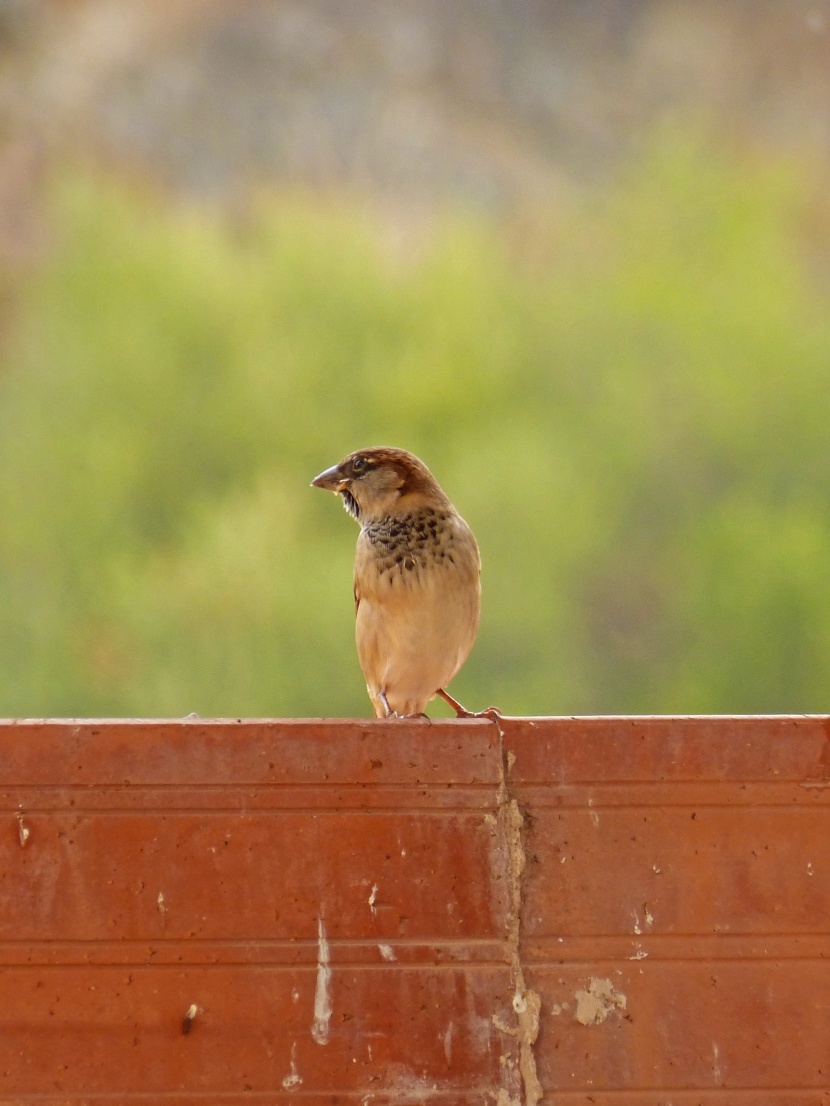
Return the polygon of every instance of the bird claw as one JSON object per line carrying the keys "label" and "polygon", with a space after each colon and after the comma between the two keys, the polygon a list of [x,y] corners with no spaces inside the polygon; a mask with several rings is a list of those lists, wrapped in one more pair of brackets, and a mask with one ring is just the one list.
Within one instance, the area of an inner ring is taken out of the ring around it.
{"label": "bird claw", "polygon": [[499,708],[495,707],[490,707],[482,711],[476,712],[471,712],[464,709],[457,713],[457,717],[462,718],[468,718],[477,719],[486,718],[498,725],[503,716]]}
{"label": "bird claw", "polygon": [[385,692],[381,690],[379,697],[385,709],[385,718],[390,719],[399,719],[403,720],[424,719],[428,722],[432,721],[425,712],[414,712],[402,714],[392,709],[389,703]]}
{"label": "bird claw", "polygon": [[473,712],[469,711],[443,689],[438,689],[437,694],[443,698],[454,710],[457,718],[468,718],[473,719],[482,718],[486,718],[498,725],[502,717],[502,712],[496,707],[490,707],[483,711],[477,712]]}

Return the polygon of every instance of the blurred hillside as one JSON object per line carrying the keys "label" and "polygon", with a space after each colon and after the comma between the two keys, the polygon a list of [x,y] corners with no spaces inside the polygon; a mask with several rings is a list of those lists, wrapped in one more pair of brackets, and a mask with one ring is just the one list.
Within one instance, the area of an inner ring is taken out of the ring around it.
{"label": "blurred hillside", "polygon": [[779,152],[808,154],[825,163],[830,153],[830,0],[500,0],[412,3],[391,0],[0,0],[0,111],[6,148],[0,178],[19,193],[30,170],[53,157],[91,156],[155,176],[178,190],[211,197],[237,194],[252,185],[275,182],[378,191],[398,202],[439,198],[496,207],[525,196],[550,201],[564,188],[598,179],[640,148],[657,123],[690,123]]}
{"label": "blurred hillside", "polygon": [[356,529],[334,500],[308,488],[311,476],[358,445],[401,444],[425,458],[479,536],[484,562],[484,613],[479,644],[452,689],[464,701],[516,713],[826,711],[830,628],[830,303],[830,208],[826,188],[830,135],[830,1],[792,4],[585,0],[545,4],[264,3],[197,0],[0,0],[0,256],[0,503],[0,714],[369,714],[352,640],[351,562]]}

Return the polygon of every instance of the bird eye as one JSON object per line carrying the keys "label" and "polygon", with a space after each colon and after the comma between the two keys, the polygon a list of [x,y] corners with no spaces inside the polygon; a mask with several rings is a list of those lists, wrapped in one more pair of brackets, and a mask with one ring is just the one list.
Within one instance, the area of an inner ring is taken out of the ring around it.
{"label": "bird eye", "polygon": [[358,472],[362,471],[365,468],[366,464],[365,458],[358,456],[353,460],[352,465],[353,471]]}

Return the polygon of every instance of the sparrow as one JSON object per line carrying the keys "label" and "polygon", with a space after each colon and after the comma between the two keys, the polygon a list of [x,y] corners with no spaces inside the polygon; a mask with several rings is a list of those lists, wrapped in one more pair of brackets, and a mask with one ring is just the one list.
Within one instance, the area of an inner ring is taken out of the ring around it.
{"label": "sparrow", "polygon": [[425,706],[438,694],[462,717],[480,717],[462,707],[445,689],[466,661],[477,635],[480,609],[480,553],[473,533],[422,461],[403,449],[384,447],[358,450],[316,476],[311,485],[342,495],[345,509],[360,523],[354,571],[357,652],[376,718],[424,716]]}

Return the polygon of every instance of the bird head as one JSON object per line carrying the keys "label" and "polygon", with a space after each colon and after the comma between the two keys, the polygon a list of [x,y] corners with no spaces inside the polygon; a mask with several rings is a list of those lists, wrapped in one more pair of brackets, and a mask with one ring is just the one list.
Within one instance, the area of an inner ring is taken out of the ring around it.
{"label": "bird head", "polygon": [[449,507],[449,501],[427,467],[416,457],[405,450],[388,447],[362,449],[350,454],[339,463],[319,474],[312,482],[312,486],[324,489],[343,496],[344,507],[357,520],[407,513],[421,506]]}

